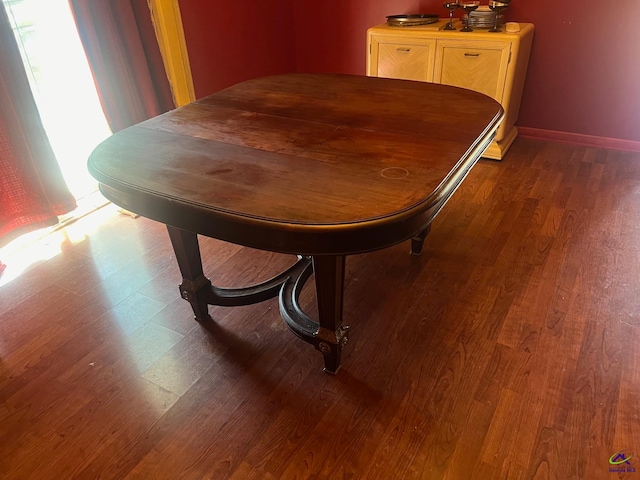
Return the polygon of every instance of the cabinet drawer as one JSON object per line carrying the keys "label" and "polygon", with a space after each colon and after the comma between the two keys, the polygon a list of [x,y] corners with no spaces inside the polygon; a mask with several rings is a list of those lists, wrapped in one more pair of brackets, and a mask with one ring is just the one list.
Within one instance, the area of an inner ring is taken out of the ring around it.
{"label": "cabinet drawer", "polygon": [[496,42],[480,42],[451,40],[438,42],[434,78],[434,82],[471,89],[488,95],[502,103],[505,86],[506,75],[510,54],[510,43]]}
{"label": "cabinet drawer", "polygon": [[371,45],[371,63],[368,74],[380,77],[432,82],[433,77],[433,65],[435,57],[435,40],[429,40],[418,42],[408,42],[404,39],[380,38],[373,37]]}

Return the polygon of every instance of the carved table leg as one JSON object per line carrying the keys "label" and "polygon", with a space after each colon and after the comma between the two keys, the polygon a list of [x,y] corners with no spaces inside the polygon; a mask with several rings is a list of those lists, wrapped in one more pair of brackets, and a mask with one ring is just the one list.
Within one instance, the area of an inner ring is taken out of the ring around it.
{"label": "carved table leg", "polygon": [[421,254],[426,236],[428,235],[431,229],[431,223],[425,229],[421,231],[417,234],[411,239],[411,254],[417,256]]}
{"label": "carved table leg", "polygon": [[316,346],[324,354],[325,372],[336,374],[340,367],[341,352],[348,339],[346,327],[342,325],[343,295],[345,256],[313,256],[313,267],[316,286],[316,292],[318,309],[319,327]]}
{"label": "carved table leg", "polygon": [[179,288],[182,297],[190,303],[194,312],[195,318],[198,322],[210,321],[211,318],[208,312],[208,305],[207,296],[212,289],[212,285],[209,279],[204,276],[197,234],[179,229],[171,226],[167,226],[170,237],[183,280]]}

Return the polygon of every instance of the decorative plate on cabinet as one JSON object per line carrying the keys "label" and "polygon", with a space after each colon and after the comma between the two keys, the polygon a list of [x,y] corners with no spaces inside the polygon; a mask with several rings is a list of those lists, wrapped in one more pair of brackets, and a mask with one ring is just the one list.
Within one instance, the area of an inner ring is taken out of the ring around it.
{"label": "decorative plate on cabinet", "polygon": [[439,16],[436,14],[404,14],[402,15],[395,15],[387,16],[387,24],[391,26],[412,26],[425,25],[435,23],[439,20]]}

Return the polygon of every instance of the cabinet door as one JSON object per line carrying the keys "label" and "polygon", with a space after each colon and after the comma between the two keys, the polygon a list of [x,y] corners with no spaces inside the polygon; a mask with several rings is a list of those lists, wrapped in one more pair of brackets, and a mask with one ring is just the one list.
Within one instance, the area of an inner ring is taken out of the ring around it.
{"label": "cabinet door", "polygon": [[435,56],[435,49],[436,41],[432,39],[412,39],[381,36],[382,37],[372,36],[370,46],[370,60],[367,73],[372,76],[431,82],[433,78],[433,67]]}
{"label": "cabinet door", "polygon": [[440,40],[437,47],[434,76],[434,82],[461,87],[477,91],[492,97],[502,103],[510,57],[511,43],[503,42],[456,40]]}

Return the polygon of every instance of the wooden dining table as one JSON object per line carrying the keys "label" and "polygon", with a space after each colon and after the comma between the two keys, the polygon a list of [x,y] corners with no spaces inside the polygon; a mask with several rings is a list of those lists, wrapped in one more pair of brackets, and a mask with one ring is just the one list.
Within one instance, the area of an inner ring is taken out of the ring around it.
{"label": "wooden dining table", "polygon": [[[236,306],[259,302],[278,296],[281,316],[292,332],[323,353],[325,372],[336,373],[341,366],[341,353],[348,339],[348,327],[343,324],[345,257],[410,241],[410,252],[419,255],[432,222],[489,145],[504,114],[500,103],[478,92],[437,84],[340,74],[286,74],[248,80],[126,129],[106,139],[91,154],[87,164],[105,198],[127,210],[166,224],[182,277],[179,292],[190,303],[197,321],[211,322],[208,305]],[[242,288],[219,288],[204,276],[198,234],[253,248],[296,255],[297,262],[275,278]],[[300,294],[305,283],[313,274],[318,312],[304,312],[300,305]]]}

